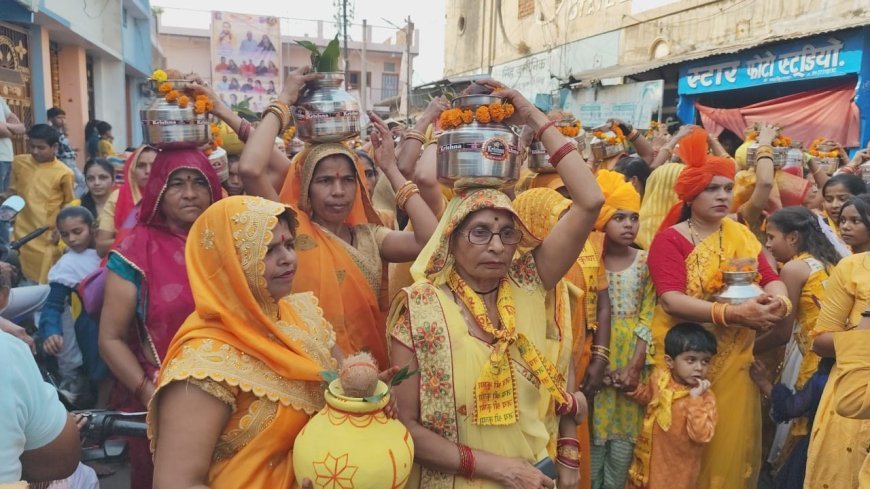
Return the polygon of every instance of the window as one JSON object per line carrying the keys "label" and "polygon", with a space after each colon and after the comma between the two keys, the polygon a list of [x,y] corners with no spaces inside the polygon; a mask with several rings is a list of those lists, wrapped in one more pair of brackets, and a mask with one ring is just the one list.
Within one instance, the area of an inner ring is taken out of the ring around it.
{"label": "window", "polygon": [[397,71],[395,62],[385,62],[384,65],[384,71],[387,72],[395,72]]}
{"label": "window", "polygon": [[529,16],[533,14],[535,9],[534,0],[518,0],[518,20]]}
{"label": "window", "polygon": [[397,96],[398,94],[399,78],[399,74],[395,74],[384,73],[382,76],[382,93],[381,100]]}
{"label": "window", "polygon": [[[361,73],[358,71],[349,72],[348,79],[348,85],[350,89],[356,89],[360,88],[361,82]],[[372,77],[371,72],[367,72],[366,81],[367,87],[371,88],[371,83]]]}

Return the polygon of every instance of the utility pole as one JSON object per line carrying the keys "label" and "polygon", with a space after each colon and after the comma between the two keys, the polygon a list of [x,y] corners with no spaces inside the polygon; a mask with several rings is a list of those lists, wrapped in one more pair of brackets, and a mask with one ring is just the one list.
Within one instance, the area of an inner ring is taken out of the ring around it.
{"label": "utility pole", "polygon": [[[360,94],[361,109],[364,114],[368,109],[367,105],[368,101],[367,89],[368,91],[367,72],[367,45],[368,35],[367,20],[363,18],[362,25],[363,32],[362,37],[361,65]],[[365,138],[366,127],[361,127],[361,136],[364,140]]]}
{"label": "utility pole", "polygon": [[345,89],[349,90],[350,87],[349,82],[350,77],[349,74],[348,40],[347,29],[349,21],[347,13],[348,0],[342,0],[342,10],[343,8],[342,18],[344,54],[345,68],[344,66],[345,78]]}
{"label": "utility pole", "polygon": [[412,63],[411,50],[414,32],[414,25],[409,14],[406,20],[406,25],[407,29],[406,36],[406,71],[406,94],[407,98],[405,118],[406,123],[410,124],[410,113],[412,102],[411,96],[412,92]]}

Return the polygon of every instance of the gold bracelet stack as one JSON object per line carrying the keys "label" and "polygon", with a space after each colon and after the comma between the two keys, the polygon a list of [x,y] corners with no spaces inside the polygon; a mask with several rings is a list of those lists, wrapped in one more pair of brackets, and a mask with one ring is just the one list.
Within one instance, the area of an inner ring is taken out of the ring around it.
{"label": "gold bracelet stack", "polygon": [[760,146],[756,149],[756,161],[761,158],[768,158],[773,159],[773,155],[774,155],[772,147],[768,145]]}
{"label": "gold bracelet stack", "polygon": [[711,317],[712,323],[718,326],[723,327],[728,327],[729,325],[726,319],[726,314],[727,308],[729,304],[723,303],[714,302],[711,309]]}
{"label": "gold bracelet stack", "polygon": [[793,304],[787,296],[782,294],[780,294],[776,296],[776,298],[781,301],[786,308],[786,316],[788,316],[792,314],[793,308]]}
{"label": "gold bracelet stack", "polygon": [[422,144],[426,144],[426,139],[425,135],[421,132],[414,129],[408,129],[404,134],[404,140],[412,139],[418,141]]}
{"label": "gold bracelet stack", "polygon": [[610,359],[609,357],[611,351],[608,347],[601,345],[592,345],[591,349],[592,351],[592,356],[597,356],[609,363]]}
{"label": "gold bracelet stack", "polygon": [[263,110],[261,117],[261,121],[267,114],[272,113],[279,119],[280,125],[278,132],[278,135],[282,135],[286,127],[290,124],[291,118],[291,113],[288,106],[278,100],[274,100]]}
{"label": "gold bracelet stack", "polygon": [[414,182],[410,181],[406,181],[400,188],[396,193],[396,204],[399,210],[405,212],[405,207],[409,199],[414,195],[420,193],[418,186]]}

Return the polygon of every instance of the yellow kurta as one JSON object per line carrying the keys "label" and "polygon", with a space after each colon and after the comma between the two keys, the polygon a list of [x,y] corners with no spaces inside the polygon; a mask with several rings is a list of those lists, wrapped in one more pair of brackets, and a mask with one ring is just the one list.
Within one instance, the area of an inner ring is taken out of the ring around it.
{"label": "yellow kurta", "polygon": [[26,206],[16,218],[14,233],[14,239],[18,239],[42,226],[48,226],[49,230],[41,236],[31,241],[20,249],[22,273],[29,279],[42,284],[46,283],[49,270],[60,255],[53,239],[56,217],[62,208],[73,200],[74,177],[72,171],[58,159],[45,163],[37,163],[30,154],[17,155],[13,160],[9,191],[20,196],[26,201]]}
{"label": "yellow kurta", "polygon": [[[736,326],[722,327],[704,324],[717,338],[717,354],[712,358],[708,377],[711,382],[711,389],[723,407],[720,411],[714,437],[704,449],[697,489],[747,489],[756,487],[761,462],[761,401],[758,389],[749,376],[749,367],[753,361],[754,330]],[[696,246],[686,259],[687,287],[686,295],[707,300],[713,292],[701,289],[721,266],[718,258],[720,238],[718,233],[713,233]],[[722,250],[725,262],[741,258],[756,258],[761,250],[761,246],[747,227],[727,218],[722,223]],[[654,311],[652,328],[655,350],[654,360],[657,365],[664,367],[664,338],[668,330],[681,321],[667,314],[660,304]]]}
{"label": "yellow kurta", "polygon": [[[839,360],[831,372],[813,424],[808,455],[807,469],[804,488],[809,489],[825,488],[847,489],[859,487],[859,475],[870,445],[870,420],[846,418],[835,412],[836,401],[833,387],[839,383],[843,370]],[[870,303],[870,253],[862,253],[843,258],[832,273],[825,290],[825,300],[812,334],[816,336],[825,333],[833,333],[835,338],[856,326]]]}
{"label": "yellow kurta", "polygon": [[[848,418],[870,420],[870,330],[857,330],[835,336],[834,340],[838,366],[841,372],[836,382],[831,384],[837,414]],[[860,488],[870,487],[870,453],[865,458],[860,474]]]}

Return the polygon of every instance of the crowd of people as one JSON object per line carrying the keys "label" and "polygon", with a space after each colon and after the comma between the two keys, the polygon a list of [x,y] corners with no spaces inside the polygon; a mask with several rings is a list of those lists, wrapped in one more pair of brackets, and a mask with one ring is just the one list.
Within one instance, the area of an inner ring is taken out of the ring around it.
{"label": "crowd of people", "polygon": [[[201,149],[130,148],[124,158],[116,154],[107,122],[90,123],[85,144],[89,157],[79,177],[75,148],[64,135],[64,113],[55,107],[46,114],[50,122],[26,128],[29,154],[0,156],[0,175],[11,174],[5,195],[20,195],[27,205],[14,222],[15,239],[46,225],[49,231],[20,249],[20,265],[0,264],[5,287],[0,295],[0,356],[12,363],[0,372],[0,405],[21,414],[0,421],[0,484],[84,476],[90,469],[78,463],[75,421],[54,399],[60,391],[69,408],[107,407],[128,412],[148,411],[148,438],[128,440],[132,487],[313,487],[293,475],[294,440],[311,416],[325,406],[321,374],[355,352],[369,351],[387,378],[402,366],[413,374],[392,390],[394,413],[414,438],[415,464],[407,487],[608,488],[752,488],[855,488],[870,482],[867,376],[870,354],[870,194],[859,173],[870,151],[838,148],[839,168],[829,173],[809,154],[796,168],[775,166],[773,144],[780,131],[773,123],[760,123],[732,153],[699,126],[643,134],[620,119],[609,122],[628,144],[621,153],[599,159],[558,130],[565,113],[544,113],[516,91],[490,79],[472,83],[470,93],[496,93],[514,107],[508,123],[525,128],[520,153],[532,142],[542,145],[555,172],[523,171],[512,188],[447,188],[436,178],[437,136],[447,99],[435,98],[410,127],[397,131],[372,113],[368,140],[308,145],[293,156],[275,144],[302,89],[320,75],[301,68],[289,74],[282,91],[255,125],[233,113],[207,84],[192,76],[189,89],[216,101],[212,112],[245,143],[220,172]],[[717,301],[731,272],[754,276],[759,294],[742,302]],[[43,383],[29,349],[58,376],[56,387]],[[9,117],[0,127],[0,142],[26,129]]]}

